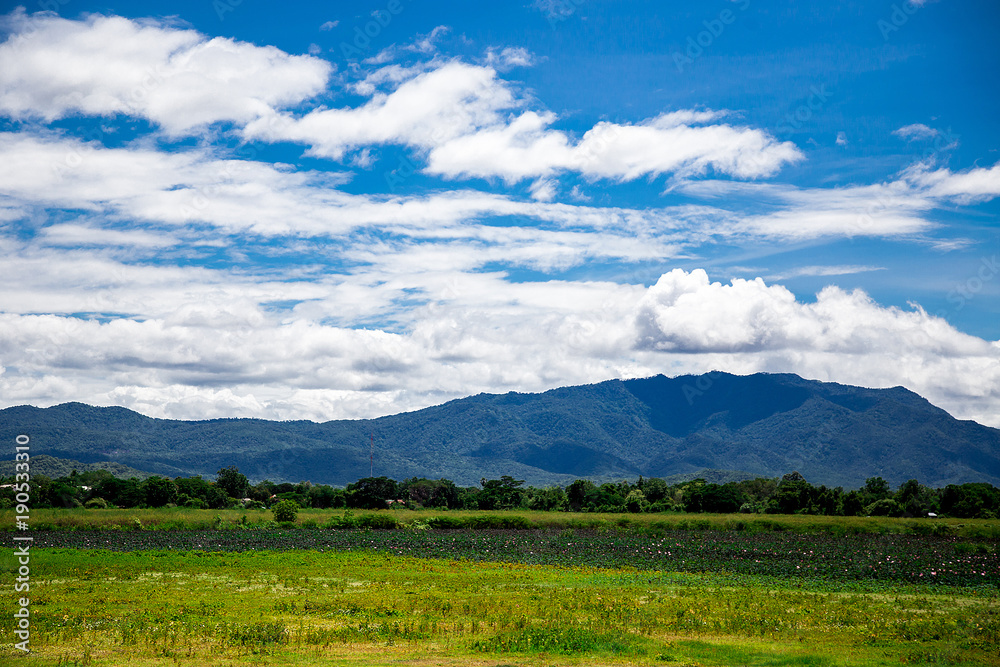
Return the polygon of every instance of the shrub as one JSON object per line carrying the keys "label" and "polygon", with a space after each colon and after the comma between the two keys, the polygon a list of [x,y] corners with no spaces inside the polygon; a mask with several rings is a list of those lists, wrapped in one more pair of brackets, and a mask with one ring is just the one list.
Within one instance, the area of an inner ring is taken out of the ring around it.
{"label": "shrub", "polygon": [[90,509],[108,509],[108,504],[104,498],[96,497],[89,500],[85,503],[85,508]]}
{"label": "shrub", "polygon": [[865,508],[865,513],[869,516],[879,516],[900,517],[903,513],[903,508],[899,503],[891,499],[886,498],[873,502]]}
{"label": "shrub", "polygon": [[295,522],[299,508],[298,504],[291,500],[286,499],[279,502],[273,506],[272,511],[274,516],[274,520],[279,523]]}
{"label": "shrub", "polygon": [[515,529],[528,529],[536,527],[533,523],[524,517],[515,515],[511,516],[505,516],[486,515],[482,516],[473,516],[468,518],[466,522],[466,527],[473,529],[502,529],[506,530]]}
{"label": "shrub", "polygon": [[461,529],[465,527],[465,521],[457,517],[436,516],[428,519],[427,523],[430,528],[437,529]]}
{"label": "shrub", "polygon": [[368,514],[357,517],[355,523],[358,528],[379,529],[384,529],[389,530],[398,528],[398,524],[395,517],[385,514]]}

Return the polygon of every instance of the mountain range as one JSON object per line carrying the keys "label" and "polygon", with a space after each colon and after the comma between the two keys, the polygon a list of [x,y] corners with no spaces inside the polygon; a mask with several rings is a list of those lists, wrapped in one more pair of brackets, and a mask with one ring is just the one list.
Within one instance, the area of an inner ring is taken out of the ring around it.
{"label": "mountain range", "polygon": [[911,478],[936,488],[950,483],[985,482],[1000,486],[1000,430],[957,419],[906,388],[872,389],[808,380],[792,374],[756,374],[743,377],[714,371],[706,375],[617,380],[534,393],[480,394],[416,411],[367,420],[307,421],[271,421],[258,419],[170,420],[150,418],[124,408],[69,403],[47,408],[20,406],[0,410],[0,438],[11,443],[19,433],[31,437],[31,452],[88,463],[111,462],[167,476],[213,475],[221,468],[234,464],[252,480],[297,481],[342,485],[370,476],[448,478],[461,485],[477,485],[480,479],[510,475],[535,486],[567,483],[575,479],[614,480],[648,477],[692,477],[707,469],[733,471],[730,476],[775,477],[796,470],[812,483],[857,488],[869,477],[881,476],[895,486]]}

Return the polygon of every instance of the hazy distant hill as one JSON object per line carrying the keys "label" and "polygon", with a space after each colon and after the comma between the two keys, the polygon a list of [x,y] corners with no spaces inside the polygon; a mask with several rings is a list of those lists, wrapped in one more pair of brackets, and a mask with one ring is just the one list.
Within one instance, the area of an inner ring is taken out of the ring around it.
{"label": "hazy distant hill", "polygon": [[[115,462],[102,461],[93,463],[84,463],[73,460],[54,457],[42,454],[38,454],[30,458],[30,475],[44,475],[53,479],[70,475],[74,469],[80,473],[96,470],[106,470],[116,477],[124,478],[135,477],[142,479],[149,477],[151,473],[134,469]],[[0,460],[0,476],[12,476],[15,471],[15,461],[11,459],[6,461]]]}
{"label": "hazy distant hill", "polygon": [[0,437],[11,443],[19,432],[31,436],[32,452],[89,462],[110,461],[166,475],[213,474],[221,467],[235,464],[252,479],[344,484],[369,475],[369,437],[375,439],[375,474],[401,479],[413,476],[446,477],[466,486],[507,473],[535,485],[570,481],[579,477],[610,478],[686,475],[708,468],[774,477],[797,469],[811,482],[857,488],[870,476],[880,475],[895,485],[912,477],[933,486],[981,480],[1000,486],[1000,430],[957,419],[905,388],[870,389],[806,380],[792,374],[733,375],[715,372],[704,376],[656,377],[561,388],[538,394],[478,395],[413,412],[371,420],[315,422],[238,419],[199,421],[155,420],[122,408],[95,408],[74,402],[46,409],[21,406],[0,411]]}

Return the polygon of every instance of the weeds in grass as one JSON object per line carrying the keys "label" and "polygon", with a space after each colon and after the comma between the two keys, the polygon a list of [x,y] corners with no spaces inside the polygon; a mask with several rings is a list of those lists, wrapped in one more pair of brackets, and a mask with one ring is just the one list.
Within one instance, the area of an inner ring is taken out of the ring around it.
{"label": "weeds in grass", "polygon": [[[609,514],[584,514],[560,512],[508,511],[418,511],[322,510],[302,509],[294,526],[300,528],[391,530],[410,527],[415,522],[437,529],[520,529],[644,531],[650,534],[680,531],[738,531],[750,533],[788,532],[793,533],[823,533],[838,537],[849,535],[922,535],[992,541],[1000,540],[1000,520],[905,519],[884,517],[834,517],[807,515]],[[273,525],[270,513],[263,510],[201,510],[185,508],[92,510],[78,509],[38,509],[33,512],[32,530],[132,530],[156,531],[246,529],[267,529]],[[14,530],[13,510],[0,510],[0,530]]]}
{"label": "weeds in grass", "polygon": [[[453,660],[526,655],[560,663],[600,655],[625,665],[672,661],[705,664],[840,664],[839,656],[851,654],[852,664],[946,660],[952,665],[1000,664],[1000,601],[996,591],[857,582],[850,587],[816,580],[720,573],[704,574],[574,566],[558,567],[427,559],[368,552],[116,552],[41,548],[33,562],[33,639],[41,658],[82,660],[85,646],[93,663],[152,665],[173,657],[202,665],[261,655],[312,665],[364,652],[372,665],[389,645],[416,660],[430,651]],[[572,543],[586,537],[575,529],[556,535]],[[13,655],[11,648],[0,648],[0,660]],[[10,618],[0,622],[4,632],[10,631]],[[385,664],[406,662],[386,657]]]}

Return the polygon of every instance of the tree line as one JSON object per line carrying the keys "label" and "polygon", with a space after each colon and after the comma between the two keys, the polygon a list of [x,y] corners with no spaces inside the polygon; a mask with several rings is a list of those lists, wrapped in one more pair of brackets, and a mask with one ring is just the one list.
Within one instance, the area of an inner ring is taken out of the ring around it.
{"label": "tree line", "polygon": [[[1000,513],[1000,489],[988,483],[951,484],[943,488],[930,488],[911,479],[894,489],[881,477],[869,478],[861,488],[852,490],[812,485],[795,471],[780,478],[761,478],[720,484],[698,479],[672,485],[657,477],[601,484],[581,478],[566,486],[532,487],[507,475],[497,479],[482,479],[478,487],[461,487],[446,479],[411,478],[400,482],[384,476],[363,478],[342,488],[308,482],[276,483],[265,480],[253,485],[235,466],[220,469],[214,482],[198,476],[169,478],[160,476],[121,479],[104,470],[71,473],[55,479],[36,474],[31,481],[32,507],[140,508],[181,507],[209,509],[242,508],[269,508],[286,499],[301,508],[412,509],[428,508],[478,510],[524,509],[546,511],[621,513],[651,512],[793,514],[912,517],[935,515],[965,518],[997,518]],[[0,479],[0,508],[14,507],[13,477]]]}

